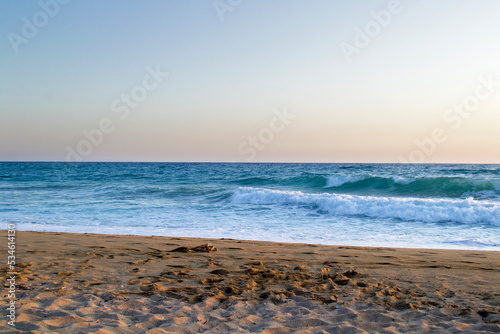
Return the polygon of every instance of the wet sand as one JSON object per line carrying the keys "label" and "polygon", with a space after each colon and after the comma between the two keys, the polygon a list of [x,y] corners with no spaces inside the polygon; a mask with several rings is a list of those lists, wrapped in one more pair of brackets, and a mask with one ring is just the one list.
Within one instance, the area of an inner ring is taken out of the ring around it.
{"label": "wet sand", "polygon": [[[0,320],[0,332],[65,333],[197,333],[201,332],[318,333],[395,333],[500,332],[500,252],[380,248],[328,246],[231,240],[31,232],[17,232],[16,241],[17,280],[16,327],[9,327],[5,315]],[[8,305],[5,286],[0,306],[4,311]],[[4,263],[0,269],[4,287],[8,270]],[[1,247],[7,255],[6,242]]]}

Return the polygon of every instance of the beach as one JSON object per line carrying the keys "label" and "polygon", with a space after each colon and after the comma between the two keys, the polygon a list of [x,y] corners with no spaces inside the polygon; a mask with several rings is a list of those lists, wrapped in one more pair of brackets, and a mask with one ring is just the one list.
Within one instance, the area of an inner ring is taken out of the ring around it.
{"label": "beach", "polygon": [[340,333],[500,333],[500,144],[500,46],[498,42],[500,1],[382,1],[93,1],[39,0],[35,1],[3,1],[0,23],[4,36],[0,98],[0,237],[1,263],[0,333],[66,334],[257,333]]}
{"label": "beach", "polygon": [[[206,332],[315,333],[395,333],[500,332],[500,288],[498,281],[500,270],[500,253],[495,251],[356,247],[246,241],[226,239],[180,238],[153,236],[56,233],[18,231],[16,235],[16,314],[15,327],[9,326],[7,316],[0,320],[0,332],[63,333],[192,333]],[[4,264],[1,276],[5,287],[8,269]],[[4,287],[1,309],[5,310],[8,306]]]}

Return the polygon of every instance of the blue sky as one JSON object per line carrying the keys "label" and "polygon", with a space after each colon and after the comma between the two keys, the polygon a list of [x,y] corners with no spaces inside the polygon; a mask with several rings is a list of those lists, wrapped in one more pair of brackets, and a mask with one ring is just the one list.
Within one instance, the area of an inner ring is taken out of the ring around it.
{"label": "blue sky", "polygon": [[[0,4],[0,124],[0,160],[165,161],[410,162],[500,162],[500,88],[493,83],[500,81],[499,2],[463,0],[427,1],[306,1],[285,0],[155,1],[68,1],[43,0],[37,1],[5,1]],[[368,46],[358,47],[356,53],[346,58],[341,45],[354,46],[358,31],[370,33]],[[116,110],[117,105],[126,107],[123,97],[135,91],[148,94],[124,115]],[[483,97],[468,112],[453,111],[454,106],[473,101],[478,88]],[[157,70],[167,74],[150,90],[144,88],[144,80],[152,83],[149,72]],[[39,31],[26,37],[26,21]],[[375,19],[374,12],[380,16],[389,13],[384,25]],[[277,113],[292,115],[284,121],[278,118]],[[432,136],[436,129],[442,130],[440,136]],[[106,133],[99,128],[104,119]],[[491,83],[488,87],[481,86],[485,80]],[[392,14],[388,8],[398,8]]]}

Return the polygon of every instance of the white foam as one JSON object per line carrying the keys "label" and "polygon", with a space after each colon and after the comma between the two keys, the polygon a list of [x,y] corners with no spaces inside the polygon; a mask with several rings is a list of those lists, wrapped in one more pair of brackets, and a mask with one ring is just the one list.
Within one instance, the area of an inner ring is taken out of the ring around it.
{"label": "white foam", "polygon": [[330,176],[328,179],[327,184],[324,188],[338,187],[343,185],[347,183],[353,183],[365,179],[365,177],[359,176]]}
{"label": "white foam", "polygon": [[308,194],[300,192],[283,191],[243,187],[236,190],[230,199],[233,204],[284,205],[305,206],[335,216],[354,216],[359,215],[377,218],[397,218],[407,221],[419,221],[432,223],[443,222],[452,222],[468,224],[484,223],[500,225],[500,203],[484,201],[478,201],[471,198],[465,199],[429,199],[361,196],[337,194]]}
{"label": "white foam", "polygon": [[415,181],[415,179],[403,177],[401,176],[394,176],[396,177],[392,177],[392,178],[394,182],[399,184],[406,185],[411,183]]}

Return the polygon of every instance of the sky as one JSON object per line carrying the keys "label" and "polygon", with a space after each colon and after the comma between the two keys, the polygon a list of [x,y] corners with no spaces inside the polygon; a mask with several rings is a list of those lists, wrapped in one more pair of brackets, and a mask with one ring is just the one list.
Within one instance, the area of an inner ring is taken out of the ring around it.
{"label": "sky", "polygon": [[348,1],[332,0],[240,0],[154,1],[40,0],[40,1],[0,1],[0,161],[151,161],[413,163],[500,163],[500,19],[500,2],[496,0],[385,0]]}

